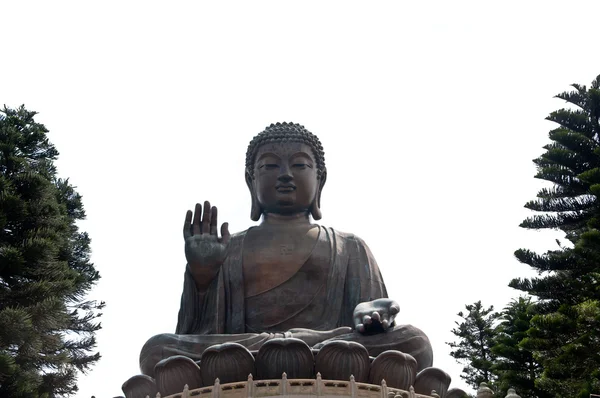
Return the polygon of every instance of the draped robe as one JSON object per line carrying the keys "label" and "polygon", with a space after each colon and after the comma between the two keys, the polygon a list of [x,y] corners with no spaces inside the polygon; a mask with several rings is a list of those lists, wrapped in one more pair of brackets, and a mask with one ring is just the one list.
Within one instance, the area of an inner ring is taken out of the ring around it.
{"label": "draped robe", "polygon": [[[353,311],[359,303],[387,297],[387,291],[375,259],[366,244],[358,237],[320,226],[317,240],[306,261],[297,272],[277,286],[252,297],[246,297],[244,289],[243,254],[246,231],[232,236],[228,248],[228,255],[216,278],[212,282],[206,292],[198,292],[190,271],[186,269],[176,334],[164,334],[153,337],[145,345],[140,356],[140,363],[143,373],[152,375],[154,364],[164,357],[181,354],[198,360],[202,352],[210,345],[233,341],[252,349],[258,349],[268,339],[294,335],[287,330],[298,328],[326,331],[343,326],[354,328]],[[361,335],[355,332],[334,337],[338,339],[357,341],[366,347],[373,356],[387,349],[397,349],[415,356],[421,368],[431,366],[432,358],[431,346],[427,337],[422,331],[409,325],[401,325],[376,335]]]}

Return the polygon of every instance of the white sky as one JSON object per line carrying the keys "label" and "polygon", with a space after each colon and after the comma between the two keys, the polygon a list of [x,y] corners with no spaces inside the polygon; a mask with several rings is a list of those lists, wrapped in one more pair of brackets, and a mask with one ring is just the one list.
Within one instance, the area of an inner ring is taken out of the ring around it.
{"label": "white sky", "polygon": [[453,386],[465,387],[445,342],[451,340],[456,313],[475,300],[501,308],[519,294],[506,286],[512,277],[531,275],[527,267],[514,260],[513,252],[520,247],[541,250],[553,247],[556,234],[521,230],[517,225],[530,213],[522,207],[540,188],[531,159],[540,155],[552,125],[543,118],[564,104],[553,96],[575,82],[588,85],[600,72],[597,20],[600,1],[541,2],[421,1],[301,1],[233,2],[135,1],[4,1],[1,7],[0,102],[15,107],[23,103],[51,130],[50,138],[60,152],[59,173],[77,186],[89,217],[81,225],[92,237],[93,261],[103,277],[91,296],[107,302],[97,346],[103,357],[91,373],[80,378],[80,397],[121,395],[120,385],[138,371],[138,354],[146,339],[160,332],[174,332],[185,264],[181,226],[187,209],[206,198],[219,207],[221,221],[229,221],[231,232],[248,228],[250,199],[243,178],[245,149],[250,139],[272,121],[300,122],[323,140],[329,178],[322,197],[323,225],[359,235],[368,243],[381,267],[390,295],[402,305],[398,322],[415,324],[429,335],[434,347],[435,365],[452,374]]}

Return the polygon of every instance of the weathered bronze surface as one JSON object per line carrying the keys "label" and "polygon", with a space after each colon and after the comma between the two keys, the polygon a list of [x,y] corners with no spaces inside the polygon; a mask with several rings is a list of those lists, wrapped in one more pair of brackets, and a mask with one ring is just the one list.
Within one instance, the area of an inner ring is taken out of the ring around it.
{"label": "weathered bronze surface", "polygon": [[256,357],[256,361],[257,375],[258,379],[275,379],[285,372],[290,379],[309,379],[314,377],[314,356],[310,348],[304,341],[293,338],[277,338],[268,341],[261,347]]}
{"label": "weathered bronze surface", "polygon": [[352,375],[355,381],[365,383],[369,381],[371,362],[366,348],[358,343],[339,340],[329,341],[318,352],[315,359],[315,371],[321,374],[324,379],[335,380],[349,380]]}
{"label": "weathered bronze surface", "polygon": [[245,380],[249,374],[256,374],[255,359],[251,352],[243,346],[236,343],[225,343],[209,347],[202,355],[201,366],[201,378],[205,385],[211,385],[215,379],[219,378],[222,384]]}
{"label": "weathered bronze surface", "polygon": [[374,384],[381,383],[381,380],[385,380],[389,386],[406,390],[413,386],[415,382],[417,374],[417,361],[411,356],[395,350],[388,350],[377,357],[371,364],[370,377],[369,383]]}
{"label": "weathered bronze surface", "polygon": [[415,392],[419,394],[427,395],[434,391],[441,397],[446,397],[451,381],[451,377],[441,369],[431,367],[422,370],[417,375],[414,386]]}
{"label": "weathered bronze surface", "polygon": [[[469,396],[464,390],[457,388],[453,388],[449,390],[448,391],[445,398],[462,398],[469,397]],[[508,396],[505,398],[509,398]],[[509,397],[513,398],[515,397]]]}
{"label": "weathered bronze surface", "polygon": [[248,148],[246,163],[246,182],[252,198],[251,218],[256,221],[263,217],[260,225],[230,236],[227,223],[222,224],[218,235],[218,210],[207,201],[187,212],[183,229],[187,265],[176,334],[164,334],[152,337],[143,348],[139,359],[142,373],[153,376],[156,363],[167,357],[181,354],[197,361],[208,347],[229,342],[241,344],[250,350],[257,350],[265,343],[276,338],[295,338],[303,341],[310,347],[319,348],[332,339],[361,343],[373,357],[387,350],[397,350],[415,357],[418,371],[431,366],[433,355],[428,338],[421,330],[409,325],[395,325],[400,308],[397,302],[389,298],[377,264],[367,245],[356,236],[312,223],[321,218],[320,199],[327,177],[322,146],[318,138],[298,124],[278,123],[269,127],[253,139]]}
{"label": "weathered bronze surface", "polygon": [[146,396],[155,397],[158,391],[156,384],[154,379],[148,376],[144,375],[136,375],[127,380],[122,386],[122,389],[126,396],[126,398],[145,398]]}
{"label": "weathered bronze surface", "polygon": [[199,366],[192,360],[184,356],[171,356],[157,363],[155,370],[155,379],[158,392],[163,396],[175,394],[181,391],[183,386],[186,385],[192,389],[197,388],[202,386],[201,372]]}

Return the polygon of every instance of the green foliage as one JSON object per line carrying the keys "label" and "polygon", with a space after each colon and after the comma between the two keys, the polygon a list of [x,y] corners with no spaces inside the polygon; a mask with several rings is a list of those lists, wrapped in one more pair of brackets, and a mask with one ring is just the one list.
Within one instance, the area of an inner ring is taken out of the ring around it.
{"label": "green foliage", "polygon": [[561,397],[586,397],[592,393],[600,391],[600,341],[599,337],[600,323],[600,303],[595,300],[588,300],[574,306],[563,305],[557,312],[544,315],[537,315],[532,318],[532,326],[528,338],[523,340],[522,345],[536,351],[536,356],[544,361],[544,371],[536,384],[542,389],[553,392],[554,396]]}
{"label": "green foliage", "polygon": [[92,353],[96,344],[93,334],[101,327],[96,319],[104,303],[83,300],[87,293],[100,277],[90,260],[90,240],[87,234],[79,231],[75,221],[85,218],[81,198],[67,180],[57,179],[54,161],[59,154],[46,135],[48,131],[43,125],[34,121],[35,112],[28,111],[22,106],[17,109],[4,108],[0,115],[0,396],[21,397],[44,397],[67,396],[77,391],[76,382],[77,371],[87,371],[100,357],[98,353]]}
{"label": "green foliage", "polygon": [[557,96],[579,109],[561,109],[550,114],[548,119],[560,125],[549,133],[552,143],[543,148],[547,151],[534,161],[537,166],[536,178],[551,182],[554,186],[541,189],[536,199],[526,203],[525,207],[539,213],[523,221],[522,227],[533,229],[555,229],[564,232],[570,244],[564,247],[558,240],[558,249],[539,254],[526,249],[517,250],[515,254],[518,260],[534,269],[539,275],[531,278],[514,278],[509,286],[525,292],[536,300],[522,297],[510,303],[500,314],[499,323],[489,322],[490,330],[486,331],[488,352],[480,348],[484,346],[477,338],[478,328],[473,325],[484,325],[483,318],[493,310],[483,312],[480,303],[468,307],[469,315],[459,314],[464,320],[453,331],[461,343],[451,343],[453,357],[466,365],[461,376],[475,388],[480,381],[492,381],[498,396],[504,397],[509,388],[515,388],[521,397],[587,397],[592,393],[600,394],[600,131],[600,75],[589,88],[574,83],[574,90]]}
{"label": "green foliage", "polygon": [[493,306],[486,309],[482,305],[481,300],[473,304],[465,306],[467,312],[459,312],[458,316],[462,318],[462,322],[456,322],[457,328],[453,329],[452,333],[458,338],[458,342],[452,342],[446,343],[452,348],[451,356],[464,365],[463,372],[460,377],[477,390],[480,383],[485,382],[489,385],[493,385],[496,378],[492,370],[495,358],[495,354],[491,350],[497,333],[495,329],[495,321],[500,315],[494,311]]}
{"label": "green foliage", "polygon": [[511,345],[519,339],[518,348],[533,353],[534,362],[542,365],[542,373],[536,368],[536,383],[530,390],[556,397],[584,397],[594,392],[600,394],[600,329],[598,307],[600,298],[600,75],[589,88],[574,83],[572,91],[557,95],[577,109],[561,109],[551,113],[547,119],[560,125],[548,135],[553,142],[545,147],[546,152],[534,161],[538,168],[536,177],[553,183],[553,187],[540,190],[536,200],[526,203],[527,208],[542,213],[526,219],[520,226],[533,229],[551,228],[563,231],[572,245],[540,254],[523,249],[515,253],[517,258],[538,272],[535,278],[515,278],[509,285],[537,298],[534,307],[536,314],[530,318],[530,329],[519,331]]}
{"label": "green foliage", "polygon": [[550,114],[547,119],[561,125],[550,132],[549,137],[553,142],[545,147],[546,152],[534,161],[538,169],[536,177],[556,184],[552,189],[544,188],[538,192],[538,199],[527,203],[526,207],[536,211],[547,212],[551,214],[535,215],[522,223],[523,227],[536,229],[549,228],[559,229],[566,232],[569,240],[574,243],[578,237],[578,233],[586,229],[589,218],[599,210],[598,196],[593,192],[599,189],[593,186],[600,183],[600,125],[598,121],[600,114],[600,103],[599,76],[589,89],[576,84],[572,85],[574,91],[561,93],[557,97],[565,100],[580,109],[561,109]]}
{"label": "green foliage", "polygon": [[496,358],[492,367],[492,371],[498,377],[497,384],[500,396],[504,397],[507,393],[509,388],[515,388],[522,398],[544,398],[553,396],[535,386],[536,379],[540,377],[542,371],[541,364],[536,360],[532,351],[523,346],[522,341],[527,338],[531,320],[535,314],[535,307],[532,303],[530,298],[521,297],[511,302],[502,312],[500,317],[501,321],[496,330],[497,335],[491,349]]}

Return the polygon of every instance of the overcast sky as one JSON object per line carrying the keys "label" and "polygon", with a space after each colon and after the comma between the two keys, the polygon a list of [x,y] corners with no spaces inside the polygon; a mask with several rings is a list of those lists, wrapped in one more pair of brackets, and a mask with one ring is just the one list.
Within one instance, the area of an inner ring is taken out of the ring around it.
{"label": "overcast sky", "polygon": [[50,130],[50,138],[60,152],[59,173],[79,188],[88,216],[81,226],[92,237],[93,261],[103,277],[90,296],[107,302],[97,346],[103,357],[90,374],[80,377],[80,397],[121,395],[121,383],[138,372],[138,354],[146,339],[160,332],[174,332],[185,266],[181,228],[186,210],[207,199],[219,207],[220,221],[229,221],[232,233],[250,227],[250,198],[244,182],[244,160],[247,143],[268,124],[279,121],[299,122],[320,137],[325,149],[328,178],[322,197],[323,225],[356,234],[367,242],[378,261],[390,294],[402,307],[397,322],[414,324],[429,334],[435,353],[434,365],[449,372],[455,386],[465,387],[459,377],[461,369],[448,354],[456,313],[475,300],[501,308],[520,293],[506,287],[511,278],[532,274],[512,256],[519,247],[542,250],[554,247],[558,233],[525,231],[517,226],[530,213],[522,207],[541,187],[531,160],[541,154],[553,124],[543,119],[564,103],[552,97],[576,82],[588,85],[600,72],[597,19],[600,1],[581,1],[471,1],[304,1],[191,2],[175,1],[4,1],[1,7],[0,102],[12,107],[25,103]]}

